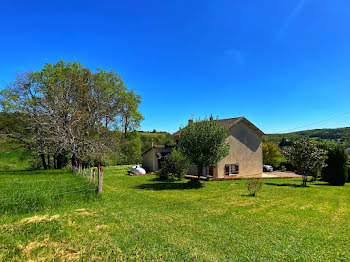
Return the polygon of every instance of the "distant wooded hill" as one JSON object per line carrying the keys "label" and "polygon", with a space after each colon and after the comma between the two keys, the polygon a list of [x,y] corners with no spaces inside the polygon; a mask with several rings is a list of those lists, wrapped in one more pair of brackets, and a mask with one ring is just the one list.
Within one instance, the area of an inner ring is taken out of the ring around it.
{"label": "distant wooded hill", "polygon": [[320,141],[341,145],[346,147],[350,147],[350,127],[343,127],[345,128],[323,129],[317,129],[301,131],[281,134],[268,134],[267,136],[269,140],[276,142],[280,142],[284,138],[291,140],[295,140],[304,137],[308,137]]}

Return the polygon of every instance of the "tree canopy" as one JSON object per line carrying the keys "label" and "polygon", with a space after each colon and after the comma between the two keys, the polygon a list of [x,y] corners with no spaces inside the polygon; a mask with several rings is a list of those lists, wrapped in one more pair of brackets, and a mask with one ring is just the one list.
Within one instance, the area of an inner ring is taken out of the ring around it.
{"label": "tree canopy", "polygon": [[274,142],[270,141],[266,141],[268,142],[263,142],[262,146],[263,156],[263,163],[271,165],[276,168],[280,165],[282,155],[280,151],[278,146]]}
{"label": "tree canopy", "polygon": [[[50,153],[58,154],[64,152],[70,152],[75,159],[83,160],[100,155],[104,152],[112,150],[113,143],[109,142],[111,131],[125,126],[125,118],[128,123],[127,131],[131,131],[139,126],[140,122],[143,118],[138,109],[141,99],[133,90],[127,89],[119,75],[113,71],[108,72],[101,69],[92,72],[81,64],[76,62],[66,62],[61,60],[54,64],[46,63],[41,71],[24,73],[18,76],[16,80],[0,93],[0,104],[3,112],[25,115],[28,119],[28,129],[27,134],[31,134],[31,147],[36,150],[39,154]],[[15,130],[6,130],[10,133],[15,133]]]}
{"label": "tree canopy", "polygon": [[198,120],[194,122],[190,122],[186,127],[180,130],[179,149],[188,159],[191,163],[197,166],[198,170],[198,180],[201,175],[203,167],[216,166],[217,162],[229,154],[229,145],[226,140],[227,136],[227,128],[219,123],[215,120]]}
{"label": "tree canopy", "polygon": [[292,147],[288,147],[284,150],[284,154],[286,157],[297,170],[297,171],[303,175],[303,184],[305,187],[307,180],[307,175],[313,175],[313,176],[325,166],[325,161],[327,158],[327,151],[319,148],[316,142],[312,141],[308,139],[301,139],[296,141],[295,141]]}

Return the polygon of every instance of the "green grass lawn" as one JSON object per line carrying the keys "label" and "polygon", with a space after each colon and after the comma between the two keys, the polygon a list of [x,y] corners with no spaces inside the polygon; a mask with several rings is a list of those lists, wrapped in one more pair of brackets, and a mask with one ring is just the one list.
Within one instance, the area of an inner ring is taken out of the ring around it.
{"label": "green grass lawn", "polygon": [[[301,183],[301,179],[265,179],[263,188],[256,197],[248,197],[244,180],[203,182],[202,188],[187,188],[184,182],[166,183],[157,181],[154,176],[145,176],[131,177],[126,174],[126,167],[113,167],[107,169],[104,175],[103,196],[86,198],[78,197],[64,200],[47,210],[43,209],[35,213],[2,214],[0,218],[0,260],[42,260],[121,261],[125,260],[140,261],[289,261],[323,261],[350,260],[350,183],[343,187],[333,187],[317,181],[306,188],[298,187]],[[44,171],[40,174],[29,172],[9,175],[0,173],[0,183],[10,183],[13,178],[45,176]],[[57,176],[73,176],[68,173],[52,172],[47,178],[57,182]]]}

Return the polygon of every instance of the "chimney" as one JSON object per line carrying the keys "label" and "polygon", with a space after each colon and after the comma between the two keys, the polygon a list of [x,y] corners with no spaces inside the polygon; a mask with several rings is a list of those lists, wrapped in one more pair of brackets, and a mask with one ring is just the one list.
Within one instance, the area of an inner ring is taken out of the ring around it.
{"label": "chimney", "polygon": [[214,121],[213,120],[212,112],[209,119],[210,121]]}

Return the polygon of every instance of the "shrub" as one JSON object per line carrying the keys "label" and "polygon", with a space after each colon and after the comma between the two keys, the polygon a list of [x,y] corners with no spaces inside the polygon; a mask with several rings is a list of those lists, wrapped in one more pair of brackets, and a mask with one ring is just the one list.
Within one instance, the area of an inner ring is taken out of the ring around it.
{"label": "shrub", "polygon": [[339,186],[343,186],[347,180],[348,176],[347,155],[344,149],[338,148],[333,148],[335,149],[330,149],[328,152],[328,158],[326,161],[327,166],[324,168],[323,173],[323,179],[333,185]]}
{"label": "shrub", "polygon": [[185,156],[175,149],[174,149],[171,154],[170,154],[164,159],[162,163],[162,167],[159,171],[157,176],[161,179],[169,179],[169,177],[172,181],[175,177],[181,180],[186,173],[188,169],[189,165],[189,162]]}
{"label": "shrub", "polygon": [[170,174],[166,171],[163,169],[161,169],[155,172],[155,173],[157,177],[161,180],[169,180]]}
{"label": "shrub", "polygon": [[249,196],[255,196],[257,192],[261,189],[263,184],[262,179],[251,179],[246,182],[246,186],[249,192]]}
{"label": "shrub", "polygon": [[280,167],[279,167],[282,171],[282,166],[284,170],[285,168],[285,171],[293,171],[295,170],[294,166],[289,162],[285,161],[280,163]]}

